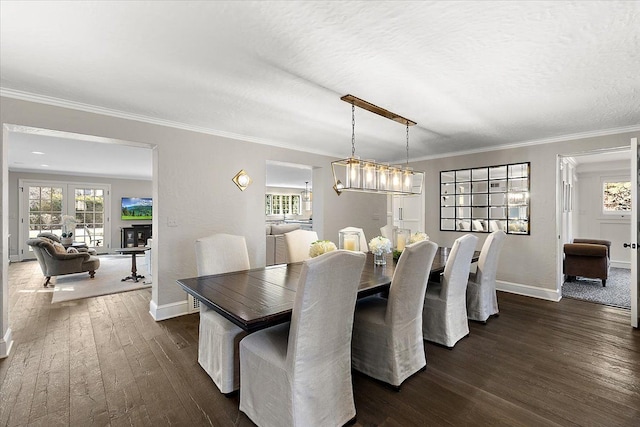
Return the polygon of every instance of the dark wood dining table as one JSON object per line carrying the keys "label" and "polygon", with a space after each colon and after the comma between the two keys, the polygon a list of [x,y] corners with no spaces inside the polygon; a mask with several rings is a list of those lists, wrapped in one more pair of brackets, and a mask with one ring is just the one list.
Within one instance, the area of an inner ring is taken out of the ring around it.
{"label": "dark wood dining table", "polygon": [[[294,263],[290,264],[282,264],[229,273],[196,277],[177,280],[177,284],[201,303],[217,312],[246,331],[251,332],[285,322],[290,321],[298,280],[304,263]],[[395,267],[395,263],[391,254],[387,254],[387,263],[383,266],[374,265],[372,254],[368,252],[358,291],[358,299],[388,290]],[[431,275],[444,271],[450,248],[439,247],[431,268]],[[480,251],[475,251],[471,262],[479,260]]]}

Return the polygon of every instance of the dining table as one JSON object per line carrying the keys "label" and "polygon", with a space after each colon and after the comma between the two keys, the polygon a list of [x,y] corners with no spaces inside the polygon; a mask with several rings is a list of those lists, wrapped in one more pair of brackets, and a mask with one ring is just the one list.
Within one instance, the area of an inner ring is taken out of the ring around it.
{"label": "dining table", "polygon": [[[286,322],[290,320],[297,287],[303,264],[299,263],[281,264],[227,273],[194,277],[176,280],[178,285],[202,304],[214,310],[247,332],[252,332]],[[386,265],[374,265],[373,254],[368,252],[358,290],[358,298],[388,291],[396,264],[391,254],[386,254]],[[450,248],[439,246],[430,270],[432,276],[444,271]],[[471,262],[479,260],[480,252],[475,250]]]}

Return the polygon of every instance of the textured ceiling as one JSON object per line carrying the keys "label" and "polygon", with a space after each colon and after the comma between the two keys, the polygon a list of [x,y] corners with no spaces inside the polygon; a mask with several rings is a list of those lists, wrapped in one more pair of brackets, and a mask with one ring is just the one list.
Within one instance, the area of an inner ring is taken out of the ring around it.
{"label": "textured ceiling", "polygon": [[[0,2],[0,94],[26,98],[26,93],[79,103],[218,134],[341,157],[351,154],[351,107],[338,98],[347,92],[419,123],[410,129],[410,157],[415,159],[606,130],[636,128],[640,123],[640,1],[388,2],[270,2],[142,2]],[[381,161],[397,161],[406,158],[404,126],[357,108],[356,115],[356,155]]]}

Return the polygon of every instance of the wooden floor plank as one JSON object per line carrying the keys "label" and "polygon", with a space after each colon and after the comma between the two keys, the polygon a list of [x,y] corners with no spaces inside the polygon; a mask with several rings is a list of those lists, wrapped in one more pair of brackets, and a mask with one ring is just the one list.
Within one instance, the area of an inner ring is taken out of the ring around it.
{"label": "wooden floor plank", "polygon": [[77,426],[89,424],[94,425],[109,425],[109,416],[105,392],[95,339],[88,309],[87,300],[80,300],[70,307],[70,334],[72,338],[69,343],[70,351],[70,425]]}
{"label": "wooden floor plank", "polygon": [[[490,319],[486,325],[470,322],[470,334],[451,350],[426,342],[427,369],[406,380],[400,393],[362,374],[353,373],[354,394],[357,413],[356,426],[390,426],[432,425],[553,426],[597,425],[638,426],[640,417],[640,332],[629,327],[629,311],[565,298],[558,303],[499,292],[500,317]],[[254,424],[238,410],[239,395],[223,396],[197,362],[198,313],[156,323],[149,314],[150,288],[59,304],[51,304],[51,291],[43,288],[38,263],[11,263],[9,271],[9,305],[14,344],[10,357],[0,360],[0,426],[70,425],[139,426],[179,425],[250,426]]]}

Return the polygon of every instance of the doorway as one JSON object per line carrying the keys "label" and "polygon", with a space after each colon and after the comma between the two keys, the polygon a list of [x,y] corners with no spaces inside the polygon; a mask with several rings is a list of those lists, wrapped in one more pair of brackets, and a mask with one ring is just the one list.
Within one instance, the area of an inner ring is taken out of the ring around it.
{"label": "doorway", "polygon": [[[559,231],[558,291],[563,297],[579,299],[626,309],[630,309],[631,301],[631,253],[622,245],[628,241],[631,231],[631,218],[632,210],[630,177],[631,179],[630,151],[628,146],[606,150],[560,155],[558,161],[558,189],[557,212]],[[574,239],[596,239],[610,241],[609,256],[610,265],[605,287],[600,279],[579,276],[568,278],[563,273],[564,243],[572,243]]]}
{"label": "doorway", "polygon": [[315,231],[313,214],[314,206],[314,196],[313,187],[314,171],[313,166],[275,161],[266,161],[265,198],[266,254],[265,264],[267,266],[286,262],[284,239],[284,233],[298,229]]}
{"label": "doorway", "polygon": [[[86,232],[84,225],[89,229],[86,237],[88,244],[92,238],[94,246],[104,245],[109,236],[105,236],[102,242],[98,243],[100,224],[104,224],[103,230],[106,234],[108,228],[119,227],[113,221],[120,218],[119,211],[116,219],[104,203],[100,207],[100,187],[112,178],[96,175],[96,171],[101,168],[107,168],[115,179],[142,180],[141,175],[148,174],[145,178],[149,182],[150,192],[155,196],[157,192],[157,178],[154,173],[157,168],[157,154],[154,155],[155,146],[147,144],[53,130],[35,128],[4,123],[3,128],[2,151],[3,194],[6,202],[2,204],[2,218],[6,218],[5,255],[17,260],[21,219],[19,214],[18,189],[18,175],[34,174],[29,179],[43,181],[53,181],[62,175],[81,177],[74,184],[90,182],[90,186],[67,187],[67,191],[74,194],[72,205],[67,212],[73,212],[83,225],[82,229]],[[16,306],[9,302],[9,284],[7,279],[2,285],[0,295],[4,295],[6,299],[1,305],[2,326],[5,331],[5,336],[0,336],[0,357],[8,353],[12,343],[9,307]],[[54,171],[54,161],[58,158],[64,169]],[[61,213],[65,210],[62,206],[54,208],[50,206],[51,214],[56,210]],[[3,263],[3,275],[8,273],[8,263]],[[96,217],[103,209],[108,216],[104,218]],[[116,161],[108,166],[104,161],[111,157]],[[152,295],[157,292],[157,283],[152,284]],[[45,150],[35,148],[44,141]],[[38,199],[47,198],[40,193]],[[127,156],[121,155],[126,150]],[[158,221],[154,217],[153,224]]]}

